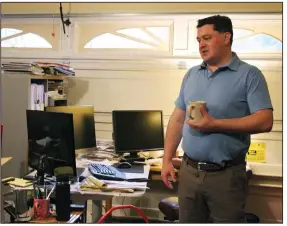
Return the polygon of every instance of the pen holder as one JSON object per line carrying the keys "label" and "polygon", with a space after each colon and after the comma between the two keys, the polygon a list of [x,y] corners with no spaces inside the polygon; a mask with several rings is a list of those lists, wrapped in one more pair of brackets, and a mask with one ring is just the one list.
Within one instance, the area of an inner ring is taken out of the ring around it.
{"label": "pen holder", "polygon": [[42,220],[47,218],[50,214],[49,210],[50,208],[50,200],[48,199],[38,199],[34,198],[33,208],[34,212],[34,218],[37,220]]}

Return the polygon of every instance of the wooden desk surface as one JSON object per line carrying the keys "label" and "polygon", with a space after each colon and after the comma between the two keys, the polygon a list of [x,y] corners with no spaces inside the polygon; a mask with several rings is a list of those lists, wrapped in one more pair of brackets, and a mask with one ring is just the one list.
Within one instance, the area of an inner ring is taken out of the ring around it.
{"label": "wooden desk surface", "polygon": [[162,165],[159,165],[155,166],[150,166],[150,172],[154,173],[155,172],[161,172],[162,168]]}
{"label": "wooden desk surface", "polygon": [[72,211],[70,218],[70,220],[66,222],[62,221],[57,221],[55,216],[51,216],[43,220],[32,220],[28,222],[31,223],[75,223],[80,217],[84,212],[85,211]]}

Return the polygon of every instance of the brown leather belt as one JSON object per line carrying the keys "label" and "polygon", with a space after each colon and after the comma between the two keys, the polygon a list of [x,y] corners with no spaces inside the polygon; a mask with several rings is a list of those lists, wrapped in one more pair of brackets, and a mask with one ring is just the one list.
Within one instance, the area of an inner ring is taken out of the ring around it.
{"label": "brown leather belt", "polygon": [[243,159],[243,157],[235,161],[236,160],[226,161],[224,165],[225,166],[222,166],[216,163],[208,162],[204,162],[195,160],[190,158],[185,154],[184,154],[183,158],[186,162],[186,163],[199,170],[200,171],[212,172],[213,171],[220,171],[224,170],[229,167],[241,164],[245,164],[245,156]]}

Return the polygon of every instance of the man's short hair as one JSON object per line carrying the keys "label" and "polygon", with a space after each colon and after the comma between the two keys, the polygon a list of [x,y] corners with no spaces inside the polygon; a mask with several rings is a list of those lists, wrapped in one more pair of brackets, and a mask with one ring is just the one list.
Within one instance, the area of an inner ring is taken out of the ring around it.
{"label": "man's short hair", "polygon": [[231,34],[230,41],[230,45],[232,45],[233,39],[233,29],[232,22],[230,18],[226,16],[216,15],[201,19],[198,20],[197,28],[199,28],[205,25],[210,24],[214,25],[214,30],[220,32],[220,33],[224,32],[228,32]]}

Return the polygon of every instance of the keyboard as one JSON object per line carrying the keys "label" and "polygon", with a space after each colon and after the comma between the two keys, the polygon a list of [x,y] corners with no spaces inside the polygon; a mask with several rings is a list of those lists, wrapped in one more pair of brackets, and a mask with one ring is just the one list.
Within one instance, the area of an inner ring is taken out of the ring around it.
{"label": "keyboard", "polygon": [[125,174],[119,171],[119,170],[112,166],[98,163],[89,163],[88,168],[92,175],[95,177],[99,179],[110,180],[126,180],[126,178]]}

